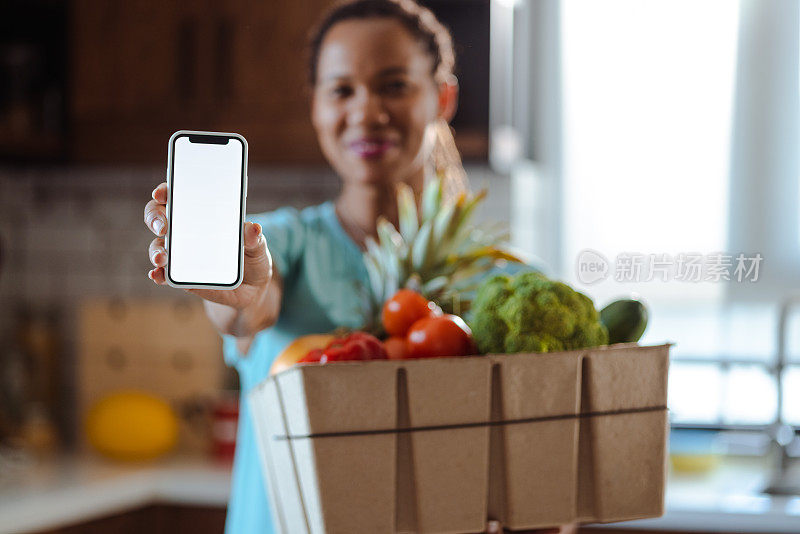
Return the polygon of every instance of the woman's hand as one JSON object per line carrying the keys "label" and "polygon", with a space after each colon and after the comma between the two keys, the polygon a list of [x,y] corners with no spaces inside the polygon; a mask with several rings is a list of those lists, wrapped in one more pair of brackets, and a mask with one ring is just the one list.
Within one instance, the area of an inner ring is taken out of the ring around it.
{"label": "woman's hand", "polygon": [[[261,226],[256,223],[245,222],[244,227],[244,255],[243,280],[240,286],[233,290],[191,289],[185,290],[207,300],[206,308],[211,319],[222,333],[245,337],[251,336],[261,329],[272,324],[277,318],[280,295],[280,283],[272,284],[273,276],[273,267],[271,258]],[[151,200],[146,204],[144,212],[144,223],[157,237],[149,244],[149,258],[154,267],[147,275],[157,285],[166,285],[165,273],[167,258],[164,242],[168,224],[166,214],[167,192],[167,183],[161,183],[153,191]]]}
{"label": "woman's hand", "polygon": [[[522,531],[519,531],[519,534],[575,534],[577,531],[577,525],[573,523],[574,524],[564,525],[560,527]],[[493,520],[487,523],[486,534],[503,534],[504,530],[500,522]]]}

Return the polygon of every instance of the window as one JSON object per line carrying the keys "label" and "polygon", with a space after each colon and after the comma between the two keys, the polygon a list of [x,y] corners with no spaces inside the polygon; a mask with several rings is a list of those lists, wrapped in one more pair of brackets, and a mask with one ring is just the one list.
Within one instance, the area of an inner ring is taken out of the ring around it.
{"label": "window", "polygon": [[[736,3],[725,0],[681,1],[661,0],[612,0],[608,1],[568,0],[562,2],[561,31],[563,102],[562,178],[564,186],[562,263],[571,282],[578,283],[573,267],[579,252],[587,248],[601,252],[613,265],[616,255],[625,252],[650,254],[709,253],[726,250],[727,196],[738,11]],[[602,301],[633,291],[646,295],[653,305],[692,301],[716,302],[725,290],[720,283],[616,282],[611,278],[590,288],[593,296]]]}
{"label": "window", "polygon": [[[710,425],[764,425],[773,422],[777,409],[777,385],[770,369],[777,350],[778,301],[757,303],[730,301],[731,286],[723,282],[676,282],[673,262],[679,253],[737,254],[728,247],[741,243],[729,209],[739,205],[729,197],[732,187],[738,202],[750,202],[743,182],[732,183],[730,165],[745,162],[731,157],[733,133],[735,101],[739,4],[725,0],[681,1],[614,0],[600,3],[583,0],[567,0],[561,4],[562,103],[563,276],[580,288],[574,265],[581,250],[592,249],[605,255],[613,269],[618,253],[656,254],[672,261],[667,281],[617,282],[613,276],[602,283],[584,288],[600,304],[635,292],[647,300],[652,312],[651,326],[642,343],[674,341],[669,397],[673,423]],[[784,414],[791,423],[800,425],[797,391],[800,368],[792,367],[784,375]],[[767,225],[750,242],[763,243],[771,251],[772,233]],[[763,36],[744,46],[765,46]],[[767,51],[752,49],[753,53],[768,57]],[[762,206],[753,204],[749,211],[759,212]]]}
{"label": "window", "polygon": [[[780,306],[793,288],[800,288],[800,158],[796,157],[800,134],[800,4],[788,2],[732,2],[728,0],[564,0],[560,2],[492,1],[491,153],[507,155],[492,164],[511,169],[511,205],[513,242],[550,266],[550,273],[592,296],[599,308],[616,298],[638,295],[648,303],[652,316],[642,344],[674,342],[670,382],[670,405],[674,421],[680,424],[750,426],[771,423],[777,412],[777,382],[773,374]],[[799,397],[793,393],[800,383],[800,304],[788,326],[791,364],[784,374],[783,416],[800,427]],[[590,283],[578,278],[577,261],[586,249],[604,255],[610,270],[603,282]],[[700,256],[701,280],[678,280],[680,255]],[[626,253],[642,262],[639,279],[615,279],[616,269]],[[758,276],[752,271],[736,282],[736,257],[741,252],[749,262],[761,253]],[[734,280],[709,281],[716,260]],[[651,260],[661,263],[658,275],[648,278]],[[521,158],[508,157],[518,148]]]}

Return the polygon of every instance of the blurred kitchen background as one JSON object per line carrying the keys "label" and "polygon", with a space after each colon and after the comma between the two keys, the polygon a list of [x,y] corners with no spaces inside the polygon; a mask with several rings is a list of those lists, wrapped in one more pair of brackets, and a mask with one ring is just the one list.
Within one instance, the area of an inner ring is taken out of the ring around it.
{"label": "blurred kitchen background", "polygon": [[[669,394],[673,434],[666,517],[613,528],[707,532],[800,532],[800,478],[794,459],[800,451],[800,231],[800,3],[793,0],[423,0],[454,33],[461,104],[452,125],[473,187],[490,189],[480,217],[507,222],[515,245],[538,260],[550,276],[564,279],[592,297],[599,308],[617,297],[639,295],[650,308],[650,325],[641,343],[674,342]],[[178,128],[243,133],[250,145],[249,213],[320,203],[336,194],[339,181],[323,161],[309,120],[305,52],[308,30],[330,0],[234,1],[3,0],[0,13],[0,532],[219,532],[224,518],[236,416],[237,375],[223,365],[219,340],[197,300],[171,288],[157,287],[147,278],[150,235],[141,220],[153,187],[165,179],[167,139]],[[180,420],[178,446],[152,462],[109,460],[87,445],[86,414],[105,395],[133,389],[146,391],[171,406],[166,414],[128,402],[115,414]],[[707,262],[698,281],[678,280],[675,260],[682,254],[732,258],[728,280],[708,281],[714,266]],[[610,270],[606,279],[587,284],[577,274],[586,249],[605,257]],[[640,279],[617,280],[613,265],[622,253],[645,258]],[[762,258],[758,272],[739,282],[734,275],[737,255]],[[650,257],[667,269],[647,280]],[[761,492],[771,484],[787,497]]]}

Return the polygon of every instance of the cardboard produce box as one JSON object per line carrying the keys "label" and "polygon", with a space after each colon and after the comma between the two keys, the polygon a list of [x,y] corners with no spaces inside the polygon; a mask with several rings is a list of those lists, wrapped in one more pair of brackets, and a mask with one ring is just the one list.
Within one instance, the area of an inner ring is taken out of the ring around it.
{"label": "cardboard produce box", "polygon": [[[220,336],[207,317],[200,300],[136,298],[127,299],[97,297],[83,300],[79,312],[76,388],[80,443],[81,448],[89,446],[82,426],[88,412],[96,402],[110,394],[132,389],[146,391],[167,401],[177,408],[217,397],[223,384],[224,369]],[[198,453],[207,451],[210,444],[209,433],[197,421],[181,418],[178,450]]]}
{"label": "cardboard produce box", "polygon": [[353,362],[296,366],[262,382],[250,396],[273,514],[282,533],[484,532],[487,519],[496,519],[511,530],[547,527],[573,522],[609,522],[660,516],[663,511],[668,423],[666,405],[669,344],[651,346],[619,345],[545,354],[513,354],[417,360]]}

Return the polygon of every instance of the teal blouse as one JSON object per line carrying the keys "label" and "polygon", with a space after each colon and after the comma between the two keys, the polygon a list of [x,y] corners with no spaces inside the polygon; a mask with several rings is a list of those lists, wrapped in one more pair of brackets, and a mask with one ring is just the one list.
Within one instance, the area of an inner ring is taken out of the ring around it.
{"label": "teal blouse", "polygon": [[282,208],[272,212],[248,216],[246,220],[261,223],[274,264],[284,280],[281,314],[276,324],[256,335],[247,355],[239,353],[233,336],[223,336],[223,346],[226,363],[236,368],[239,374],[241,391],[237,445],[233,468],[231,495],[227,511],[226,534],[252,533],[267,534],[275,532],[268,503],[247,396],[251,389],[267,377],[272,363],[278,354],[295,338],[305,334],[328,332],[340,326],[358,328],[363,319],[358,312],[360,303],[356,289],[357,283],[367,283],[368,276],[362,260],[362,251],[342,228],[335,213],[333,201],[299,211],[293,208]]}

